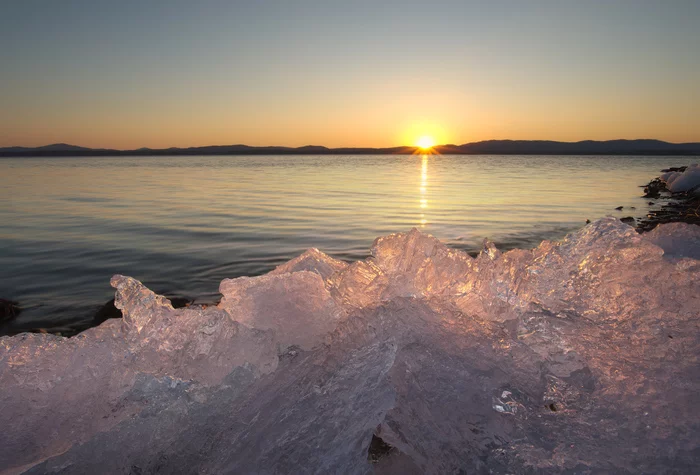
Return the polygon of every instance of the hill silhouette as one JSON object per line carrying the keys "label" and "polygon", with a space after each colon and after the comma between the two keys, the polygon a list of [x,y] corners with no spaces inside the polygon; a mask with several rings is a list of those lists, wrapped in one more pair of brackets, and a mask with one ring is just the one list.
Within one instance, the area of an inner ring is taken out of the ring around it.
{"label": "hill silhouette", "polygon": [[[541,140],[491,140],[468,143],[460,145],[451,144],[434,146],[432,152],[442,154],[499,154],[556,155],[700,155],[700,143],[673,143],[652,139],[598,141],[588,140],[576,142],[564,142]],[[418,147],[406,146],[383,148],[370,148],[354,147],[332,148],[315,145],[310,145],[299,147],[269,146],[250,146],[241,144],[208,146],[181,148],[174,147],[161,149],[141,148],[132,150],[96,149],[60,143],[39,147],[12,147],[0,148],[0,157],[37,156],[153,156],[176,155],[306,155],[369,154],[407,154],[422,153]]]}

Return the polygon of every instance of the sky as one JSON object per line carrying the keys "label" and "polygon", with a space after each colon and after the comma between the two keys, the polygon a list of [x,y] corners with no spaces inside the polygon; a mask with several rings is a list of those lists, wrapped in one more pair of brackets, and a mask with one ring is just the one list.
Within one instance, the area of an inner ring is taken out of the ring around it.
{"label": "sky", "polygon": [[359,146],[378,147],[415,144],[419,137],[429,135],[438,143],[462,143],[492,139],[603,140],[621,138],[656,138],[673,142],[700,141],[700,0],[404,1],[326,0],[132,1],[70,1],[0,0],[0,146],[36,146],[60,142],[104,148],[179,147],[222,144]]}

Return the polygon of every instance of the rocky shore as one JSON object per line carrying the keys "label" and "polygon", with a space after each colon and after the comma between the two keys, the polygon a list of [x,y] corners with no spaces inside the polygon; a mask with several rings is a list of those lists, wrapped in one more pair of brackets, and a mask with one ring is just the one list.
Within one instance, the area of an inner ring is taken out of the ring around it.
{"label": "rocky shore", "polygon": [[502,252],[487,240],[476,259],[416,230],[376,239],[368,259],[347,264],[312,249],[263,276],[226,279],[220,284],[221,301],[217,306],[174,308],[171,302],[130,277],[117,275],[111,278],[122,319],[111,319],[70,339],[44,333],[0,337],[0,474],[173,473],[323,473],[392,474],[485,473],[694,473],[700,462],[700,227],[683,223],[661,224],[643,235],[614,217],[595,221],[558,242],[544,241],[534,249]]}
{"label": "rocky shore", "polygon": [[691,224],[700,225],[700,169],[697,164],[688,166],[676,167],[662,170],[662,175],[652,180],[644,186],[644,198],[652,200],[649,204],[654,204],[660,200],[664,203],[660,209],[650,211],[646,216],[636,219],[622,218],[635,225],[638,232],[647,232],[664,223],[681,222]]}

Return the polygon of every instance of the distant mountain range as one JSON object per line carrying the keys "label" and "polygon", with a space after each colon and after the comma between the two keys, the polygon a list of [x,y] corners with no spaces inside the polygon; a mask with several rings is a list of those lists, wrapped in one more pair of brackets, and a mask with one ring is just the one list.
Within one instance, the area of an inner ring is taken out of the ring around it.
{"label": "distant mountain range", "polygon": [[[492,140],[456,145],[452,144],[435,146],[432,151],[441,154],[517,154],[540,155],[700,155],[700,143],[672,143],[650,139],[624,140],[566,142],[531,140]],[[179,155],[326,155],[335,154],[408,154],[421,153],[420,148],[407,146],[384,148],[330,148],[310,145],[296,148],[277,146],[258,147],[243,145],[229,145],[158,149],[143,148],[132,150],[95,149],[65,144],[54,144],[45,146],[32,148],[24,147],[12,147],[0,148],[0,157],[43,156],[152,156]]]}

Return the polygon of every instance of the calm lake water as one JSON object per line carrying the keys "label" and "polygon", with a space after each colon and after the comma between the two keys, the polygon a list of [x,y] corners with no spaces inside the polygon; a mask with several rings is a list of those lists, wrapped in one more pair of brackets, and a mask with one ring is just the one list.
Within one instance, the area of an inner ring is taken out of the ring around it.
{"label": "calm lake water", "polygon": [[[0,297],[19,301],[24,311],[15,321],[0,327],[0,335],[25,329],[79,326],[89,321],[100,306],[114,296],[108,280],[116,273],[134,276],[159,293],[195,298],[199,302],[218,302],[218,285],[222,278],[262,274],[313,246],[346,261],[365,258],[375,237],[417,227],[458,248],[476,252],[485,236],[497,242],[501,248],[533,247],[543,239],[558,239],[586,222],[604,216],[644,216],[649,208],[639,189],[663,168],[697,162],[695,157],[499,156],[209,156],[205,157],[117,157],[0,159]],[[616,211],[617,206],[637,208]]]}

